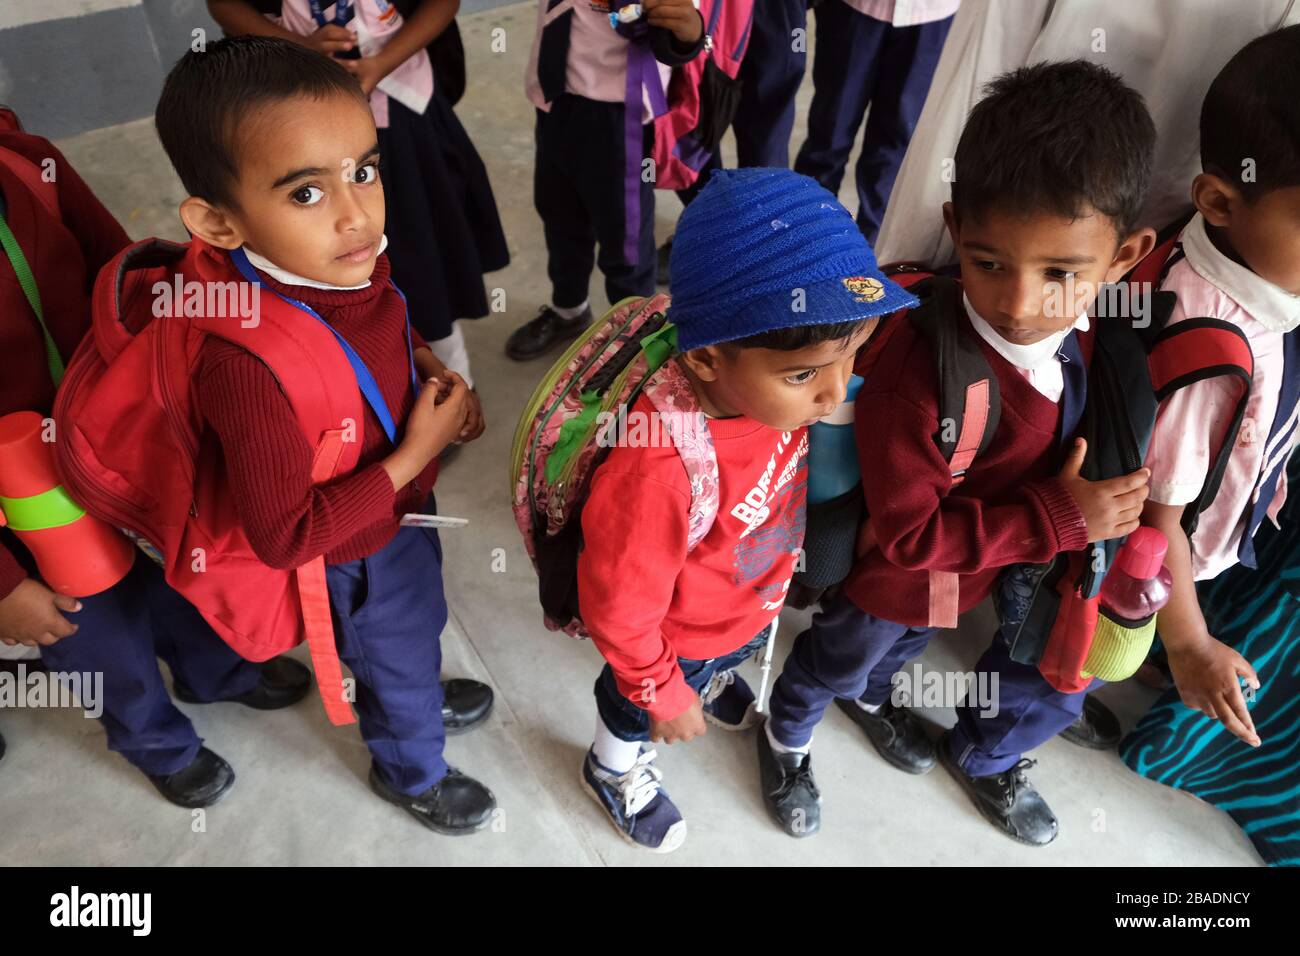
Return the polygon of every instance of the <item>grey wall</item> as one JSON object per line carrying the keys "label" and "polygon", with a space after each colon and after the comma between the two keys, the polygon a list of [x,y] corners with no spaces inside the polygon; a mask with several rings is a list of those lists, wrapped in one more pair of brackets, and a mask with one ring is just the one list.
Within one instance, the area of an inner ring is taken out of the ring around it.
{"label": "grey wall", "polygon": [[28,129],[54,139],[151,115],[167,68],[189,46],[191,29],[204,28],[212,38],[221,34],[207,14],[204,0],[5,0],[0,5],[0,101],[14,108]]}

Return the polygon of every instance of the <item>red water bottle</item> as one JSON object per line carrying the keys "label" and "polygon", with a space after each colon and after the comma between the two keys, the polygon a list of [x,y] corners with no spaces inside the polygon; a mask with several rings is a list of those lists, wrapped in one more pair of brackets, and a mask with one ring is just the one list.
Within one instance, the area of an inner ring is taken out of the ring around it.
{"label": "red water bottle", "polygon": [[1105,577],[1100,593],[1100,604],[1110,612],[1112,617],[1122,619],[1131,626],[1142,623],[1160,610],[1168,601],[1172,588],[1172,575],[1163,564],[1168,547],[1167,539],[1160,530],[1140,525],[1127,539],[1119,551],[1114,565]]}

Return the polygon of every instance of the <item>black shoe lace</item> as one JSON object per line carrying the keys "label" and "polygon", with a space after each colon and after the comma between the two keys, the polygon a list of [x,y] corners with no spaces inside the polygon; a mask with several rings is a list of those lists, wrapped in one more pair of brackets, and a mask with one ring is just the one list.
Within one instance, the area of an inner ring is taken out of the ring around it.
{"label": "black shoe lace", "polygon": [[997,781],[1002,788],[1002,800],[1005,807],[1009,809],[1015,805],[1020,790],[1029,784],[1025,772],[1036,765],[1036,761],[1028,758],[1022,758],[1019,762],[997,777]]}
{"label": "black shoe lace", "polygon": [[805,787],[814,799],[818,798],[820,794],[811,770],[811,759],[805,755],[797,769],[786,769],[774,796],[779,800],[782,800],[800,787]]}

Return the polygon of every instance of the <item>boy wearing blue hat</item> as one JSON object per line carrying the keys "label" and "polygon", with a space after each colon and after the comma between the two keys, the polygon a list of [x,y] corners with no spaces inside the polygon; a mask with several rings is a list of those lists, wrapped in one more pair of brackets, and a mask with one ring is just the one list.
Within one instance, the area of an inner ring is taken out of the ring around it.
{"label": "boy wearing blue hat", "polygon": [[[615,446],[594,473],[582,516],[584,539],[578,570],[581,617],[607,663],[596,683],[598,728],[582,770],[584,785],[625,840],[660,853],[675,850],[686,837],[685,821],[664,790],[645,741],[682,742],[705,732],[705,716],[728,729],[743,728],[754,694],[733,670],[761,646],[782,605],[803,536],[808,425],[842,402],[855,357],[882,315],[916,302],[877,270],[872,252],[844,208],[814,181],[784,169],[719,170],[682,217],[673,251],[674,299],[668,315],[676,330],[679,353],[659,374],[681,375],[684,405],[696,404],[704,412],[717,459],[718,509],[707,535],[688,548],[692,484],[675,447]],[[653,407],[643,394],[627,414],[653,417]]]}

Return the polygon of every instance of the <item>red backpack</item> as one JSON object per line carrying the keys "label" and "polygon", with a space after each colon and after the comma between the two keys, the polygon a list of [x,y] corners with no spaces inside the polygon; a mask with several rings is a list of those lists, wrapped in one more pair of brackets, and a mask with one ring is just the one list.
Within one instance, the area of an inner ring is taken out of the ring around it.
{"label": "red backpack", "polygon": [[[1223,377],[1237,385],[1237,400],[1231,424],[1199,494],[1184,510],[1183,527],[1189,537],[1219,488],[1248,400],[1253,373],[1253,355],[1244,334],[1232,324],[1210,318],[1189,318],[1166,327],[1175,302],[1173,293],[1156,291],[1170,267],[1183,256],[1177,240],[1186,219],[1164,231],[1152,252],[1123,280],[1133,294],[1144,297],[1150,322],[1142,329],[1119,317],[1101,316],[1095,323],[1088,373],[1088,393],[1077,433],[1089,442],[1081,475],[1090,480],[1103,480],[1136,471],[1145,459],[1160,403],[1179,389],[1205,379]],[[1085,669],[1102,614],[1098,594],[1107,569],[1111,568],[1123,539],[1095,543],[1083,551],[1061,554],[1045,565],[1019,565],[1007,570],[997,594],[1000,617],[1011,633],[1011,658],[1037,666],[1052,687],[1071,694],[1092,683]],[[923,300],[911,317],[934,348],[940,380],[939,420],[960,423],[954,434],[942,430],[933,437],[950,465],[954,487],[995,433],[1001,413],[997,380],[978,346],[942,316],[953,314],[960,293],[954,280],[905,265],[891,267],[892,277]],[[952,627],[956,623],[957,575],[931,571],[930,625]]]}
{"label": "red backpack", "polygon": [[701,170],[715,151],[735,115],[742,94],[738,75],[750,36],[755,0],[702,0],[699,6],[707,39],[705,53],[673,71],[667,94],[667,111],[655,117],[653,156],[657,189],[685,189],[695,182]]}
{"label": "red backpack", "polygon": [[363,403],[357,389],[336,387],[353,375],[347,359],[324,324],[303,321],[300,312],[269,292],[259,297],[256,325],[246,326],[239,316],[185,315],[183,306],[157,317],[163,290],[195,282],[210,305],[214,291],[237,289],[241,279],[227,253],[194,239],[186,246],[154,238],[133,244],[110,261],[98,275],[93,292],[91,330],[73,356],[56,399],[54,414],[62,439],[55,444],[65,487],[89,512],[127,531],[160,559],[167,582],[195,606],[220,637],[247,660],[266,661],[307,639],[326,712],[335,725],[356,720],[343,693],[322,557],[290,571],[264,565],[249,544],[226,479],[220,448],[206,435],[194,392],[194,374],[204,339],[214,335],[248,350],[268,366],[291,404],[305,437],[315,450],[312,481],[322,482],[354,468],[361,445]]}

